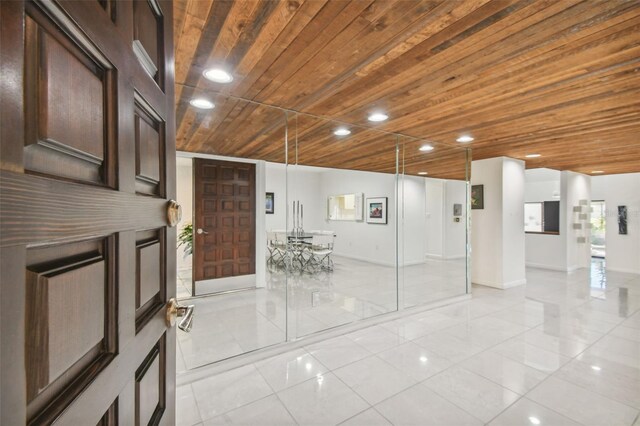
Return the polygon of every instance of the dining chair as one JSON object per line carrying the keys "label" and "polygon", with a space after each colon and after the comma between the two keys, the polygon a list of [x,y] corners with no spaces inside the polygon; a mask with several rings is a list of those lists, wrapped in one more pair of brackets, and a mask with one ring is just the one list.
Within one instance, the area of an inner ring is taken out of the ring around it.
{"label": "dining chair", "polygon": [[331,234],[325,234],[313,235],[313,237],[310,250],[312,254],[310,264],[315,270],[324,269],[328,271],[333,271],[334,265],[330,255],[333,253],[334,237],[332,231]]}

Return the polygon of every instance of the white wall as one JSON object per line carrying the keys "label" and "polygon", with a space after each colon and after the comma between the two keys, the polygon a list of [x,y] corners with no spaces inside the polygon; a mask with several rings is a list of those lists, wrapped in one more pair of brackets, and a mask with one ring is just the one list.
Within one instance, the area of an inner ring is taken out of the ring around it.
{"label": "white wall", "polygon": [[484,185],[484,209],[472,209],[472,282],[479,284],[500,288],[506,288],[525,283],[525,242],[523,222],[524,212],[524,162],[506,157],[500,157],[489,159],[472,161],[472,185]]}
{"label": "white wall", "polygon": [[[177,157],[176,168],[176,178],[177,188],[176,201],[182,206],[182,220],[177,224],[178,235],[184,225],[192,222],[193,207],[192,168],[192,160],[189,158]],[[191,269],[192,265],[192,256],[184,257],[184,246],[177,249],[177,270]]]}
{"label": "white wall", "polygon": [[425,179],[426,232],[425,237],[425,253],[428,258],[442,259],[444,255],[444,208],[445,180],[437,179]]}
{"label": "white wall", "polygon": [[335,231],[337,235],[334,246],[335,254],[390,266],[396,265],[396,246],[395,223],[396,219],[395,204],[395,190],[396,180],[395,175],[390,174],[343,170],[331,170],[321,174],[321,200],[326,200],[328,196],[352,193],[364,193],[365,203],[367,198],[380,197],[388,197],[388,221],[387,225],[366,223],[366,220],[361,222],[325,221],[324,228]]}
{"label": "white wall", "polygon": [[405,208],[401,210],[403,217],[402,225],[399,231],[401,234],[401,239],[400,262],[404,265],[409,265],[421,263],[425,262],[426,244],[429,238],[427,234],[425,187],[425,181],[428,179],[412,176],[404,176],[400,182],[400,202]]}
{"label": "white wall", "polygon": [[525,262],[525,238],[523,226],[524,215],[525,165],[524,161],[504,157],[502,189],[503,203],[503,222],[502,227],[503,243],[503,286],[508,287],[526,283]]}
{"label": "white wall", "polygon": [[[467,205],[466,201],[467,195],[467,183],[464,181],[446,180],[445,183],[444,223],[444,259],[457,259],[466,257],[466,221]],[[454,204],[462,204],[462,215],[459,222],[454,221],[453,208]]]}
{"label": "white wall", "polygon": [[[590,176],[569,171],[558,171],[547,169],[534,169],[526,171],[526,182],[525,202],[554,201],[560,194],[560,214],[559,235],[537,234],[526,234],[526,266],[569,272],[589,266],[590,260],[589,230],[573,230],[573,225],[577,220],[577,214],[573,210],[574,206],[579,206],[581,200],[590,200]],[[580,236],[586,236],[586,243],[580,243],[576,240]]]}
{"label": "white wall", "polygon": [[[567,271],[566,242],[565,228],[561,227],[560,235],[525,233],[525,257],[527,266],[563,271]],[[560,191],[561,172],[556,170],[542,168],[538,169],[530,169],[525,171],[525,187],[524,202],[561,201],[560,209],[564,212]]]}
{"label": "white wall", "polygon": [[[606,251],[606,269],[625,272],[640,273],[640,173],[591,177],[591,200],[604,200],[606,209],[606,233],[605,237]],[[622,205],[627,206],[628,235],[622,235],[618,234],[617,207]]]}

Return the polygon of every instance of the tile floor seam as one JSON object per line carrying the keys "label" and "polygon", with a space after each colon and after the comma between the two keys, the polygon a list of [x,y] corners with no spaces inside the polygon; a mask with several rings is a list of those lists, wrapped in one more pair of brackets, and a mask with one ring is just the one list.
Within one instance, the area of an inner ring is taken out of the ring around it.
{"label": "tile floor seam", "polygon": [[532,399],[527,397],[528,395],[550,378],[552,377],[556,380],[564,381],[565,382],[597,395],[598,396],[608,399],[621,405],[625,405],[627,407],[632,409],[640,414],[640,410],[634,407],[631,407],[623,403],[606,396],[600,394],[595,392],[590,389],[579,385],[569,380],[564,379],[559,377],[555,377],[555,373],[550,375],[533,388],[523,396],[529,400],[533,401],[533,402],[542,406],[574,421],[581,424],[585,424],[568,414],[564,414],[560,413],[556,410],[543,402]]}
{"label": "tile floor seam", "polygon": [[[288,414],[294,421],[298,426],[300,424],[297,420],[289,410],[286,404],[281,400],[280,396],[269,382],[264,375],[254,363],[252,364],[258,373],[263,379],[271,389],[274,392],[268,396],[275,395],[278,400],[284,408]],[[286,387],[281,390],[285,390],[302,383],[306,382],[308,380],[304,381],[290,387]],[[300,348],[308,354],[312,356],[306,349]],[[314,378],[310,378],[310,380]]]}
{"label": "tile floor seam", "polygon": [[[473,418],[479,420],[482,424],[486,423],[476,415],[472,413],[471,413],[466,409],[460,406],[460,405],[446,397],[436,390],[426,386],[425,382],[438,375],[444,373],[444,371],[435,375],[428,379],[424,380],[424,381],[417,384],[418,385],[424,386],[428,389],[433,392],[441,398],[448,402],[469,415]],[[450,366],[449,369],[451,368]]]}
{"label": "tile floor seam", "polygon": [[[605,395],[581,384],[582,383],[577,383],[569,378],[555,377],[558,380],[564,381],[598,395],[628,407],[639,412],[640,414],[640,409],[629,405],[625,402],[618,400],[609,395]],[[556,374],[563,368],[573,361],[580,361],[576,359],[580,354],[578,354],[553,373],[549,377]],[[608,336],[608,334],[605,334],[590,346],[585,351],[593,346],[598,342]],[[533,391],[533,387],[530,392]]]}
{"label": "tile floor seam", "polygon": [[[523,335],[536,329],[545,322],[532,326],[524,324],[520,324],[524,329],[517,333],[483,348],[478,352],[459,360],[440,371],[417,383],[395,393],[375,404],[371,404],[367,401],[360,397],[369,408],[367,408],[340,422],[345,422],[354,417],[367,411],[371,408],[385,420],[389,421],[376,407],[391,398],[395,397],[399,394],[420,385],[430,389],[425,383],[437,375],[442,374],[448,371],[453,367],[458,367],[466,371],[500,387],[514,393],[518,397],[514,401],[489,420],[488,424],[493,421],[519,402],[525,400],[534,404],[538,404],[548,410],[560,416],[566,417],[576,421],[573,417],[559,412],[545,404],[530,399],[532,392],[545,383],[547,383],[550,377],[581,389],[594,395],[603,397],[622,406],[626,407],[632,410],[629,414],[635,412],[636,416],[634,422],[640,418],[640,411],[635,407],[630,406],[626,403],[613,398],[609,395],[594,391],[589,387],[575,382],[569,378],[565,379],[560,377],[560,372],[571,363],[579,361],[577,358],[592,349],[604,339],[609,338],[615,338],[626,342],[637,343],[635,340],[613,335],[612,333],[620,327],[625,327],[625,323],[640,312],[640,309],[635,309],[630,311],[626,317],[615,323],[602,320],[593,320],[596,322],[607,322],[614,327],[604,333],[588,327],[583,327],[586,331],[590,331],[598,336],[592,343],[584,343],[584,349],[571,356],[566,356],[553,349],[548,349],[539,343],[524,342],[532,347],[567,359],[568,361],[550,373],[530,367],[514,357],[497,354],[521,366],[532,368],[546,375],[545,377],[523,394],[519,392],[507,388],[493,379],[487,377],[468,368],[463,365],[473,358],[491,351],[495,352],[495,348],[509,341],[518,339],[522,340]],[[499,309],[490,311],[477,316],[462,316],[463,320],[457,322],[457,317],[446,314],[450,319],[456,322],[455,324],[450,324],[441,329],[433,330],[422,336],[417,336],[412,339],[407,339],[404,342],[380,351],[372,352],[360,345],[352,339],[347,337],[352,344],[359,347],[368,353],[364,358],[331,369],[327,368],[327,372],[322,374],[332,373],[339,382],[357,395],[361,395],[351,387],[338,376],[334,372],[339,369],[343,368],[368,358],[374,357],[383,362],[387,365],[405,375],[409,374],[379,356],[381,354],[407,343],[413,344],[430,352],[433,350],[428,347],[419,344],[415,341],[432,334],[442,332],[446,334],[446,330],[455,327],[465,325],[468,327],[477,321],[488,317],[492,317],[507,310],[515,309],[523,301],[509,300],[506,305],[502,305]],[[558,291],[556,296],[559,300],[555,302],[552,300],[537,301],[540,303],[546,304],[551,303],[556,304],[560,303],[561,307],[568,316],[569,321],[579,309],[592,309],[588,306],[592,301],[601,299],[592,295],[586,300],[576,304],[574,300],[584,300],[578,299],[580,295],[573,295],[579,288],[577,284],[575,289],[565,295],[563,291]],[[491,298],[497,297],[494,294],[488,293],[465,302],[462,311],[468,313],[473,310],[483,312],[492,302]],[[255,362],[247,365],[253,365],[253,367],[267,384],[272,393],[259,399],[227,411],[221,415],[225,414],[245,406],[275,395],[283,406],[290,417],[297,423],[298,423],[281,399],[279,394],[267,380],[263,373],[259,370]],[[604,310],[593,309],[596,317],[611,313],[611,306],[607,304],[597,307]],[[477,417],[443,395],[436,391],[436,394],[444,400],[476,419]],[[572,338],[577,335],[575,330],[567,337],[562,337],[552,336],[560,341],[565,340],[569,342],[580,343],[584,342]],[[410,321],[419,321],[419,318],[413,318],[419,314],[415,313],[397,319],[406,319]],[[197,410],[200,415],[201,421],[207,421],[212,419],[203,420],[200,408],[195,398],[195,393],[192,389]],[[387,331],[397,337],[403,338],[402,334],[383,327]],[[307,347],[299,347],[307,354],[315,358]],[[482,303],[474,310],[473,301],[479,299]],[[627,327],[635,329],[637,327],[629,327],[635,323],[635,318],[633,321],[627,323]],[[466,344],[464,338],[451,337],[461,342]],[[291,386],[297,386],[315,378],[311,378]],[[381,323],[364,328],[363,330],[369,329],[385,323]],[[436,312],[441,308],[436,308],[426,312]],[[633,281],[637,278],[630,278],[626,281]],[[502,321],[510,322],[501,318],[496,318]],[[615,287],[607,291],[616,291]],[[318,359],[318,363],[323,366],[322,362]],[[261,311],[260,313],[263,317],[265,316]],[[346,335],[342,335],[338,337],[346,337]],[[502,330],[499,327],[496,331]],[[522,312],[527,312],[523,308]],[[491,322],[489,325],[495,325]],[[283,391],[290,388],[284,388]],[[561,316],[555,319],[562,318]]]}
{"label": "tile floor seam", "polygon": [[198,411],[198,415],[200,419],[201,420],[193,425],[196,425],[204,422],[201,410],[200,409],[199,405],[195,396],[195,392],[190,382],[188,385],[191,389],[191,393],[193,396],[194,404],[195,404]]}
{"label": "tile floor seam", "polygon": [[[561,380],[569,383],[586,390],[614,401],[620,403],[620,402],[611,398],[607,396],[602,395],[599,393],[594,392],[590,389],[580,385],[570,380],[566,380],[556,376],[557,373],[565,366],[577,358],[581,354],[578,354],[573,357],[567,357],[571,359],[562,366],[550,374],[533,387],[526,393],[522,397],[532,401],[537,404],[541,405],[548,409],[553,411],[578,423],[583,423],[578,420],[574,418],[569,415],[558,413],[554,408],[550,407],[542,402],[534,400],[526,397],[532,393],[535,389],[539,387],[550,378],[553,377],[558,380]],[[585,351],[607,336],[607,334],[604,334],[586,348]],[[639,410],[638,409],[631,407],[635,410]]]}

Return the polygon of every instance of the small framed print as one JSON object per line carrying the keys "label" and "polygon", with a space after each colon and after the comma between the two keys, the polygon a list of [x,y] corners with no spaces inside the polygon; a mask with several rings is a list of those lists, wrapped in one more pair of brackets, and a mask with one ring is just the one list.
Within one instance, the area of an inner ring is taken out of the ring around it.
{"label": "small framed print", "polygon": [[274,208],[275,204],[274,193],[272,192],[267,192],[266,195],[265,208],[266,206],[266,214],[274,214]]}
{"label": "small framed print", "polygon": [[367,223],[378,224],[387,224],[387,216],[388,218],[387,209],[387,197],[378,197],[374,198],[366,198],[367,211],[366,209],[367,217]]}
{"label": "small framed print", "polygon": [[484,185],[473,185],[471,189],[471,209],[484,209]]}

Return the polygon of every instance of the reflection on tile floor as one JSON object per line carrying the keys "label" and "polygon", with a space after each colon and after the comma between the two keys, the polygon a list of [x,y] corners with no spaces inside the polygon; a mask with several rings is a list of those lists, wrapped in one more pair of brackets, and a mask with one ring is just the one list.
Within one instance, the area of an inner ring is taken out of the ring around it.
{"label": "reflection on tile floor", "polygon": [[[640,275],[613,272],[605,273],[595,264],[592,271],[585,269],[570,274],[532,269],[527,270],[528,285],[503,291],[477,286],[472,300],[417,314],[321,342],[182,386],[178,390],[178,424],[191,426],[224,424],[275,425],[295,424],[396,425],[627,425],[640,424]],[[228,309],[243,309],[239,304]]]}
{"label": "reflection on tile floor", "polygon": [[[397,303],[395,277],[395,268],[335,256],[334,261],[334,271],[313,275],[307,274],[295,275],[287,281],[283,272],[278,270],[267,271],[267,287],[255,290],[191,299],[188,303],[196,305],[193,329],[189,334],[178,332],[178,372],[208,364],[236,355],[286,341],[286,318],[285,292],[288,287],[289,319],[289,329],[292,335],[303,336],[333,327],[396,310]],[[422,264],[405,267],[400,272],[404,282],[406,306],[422,304],[465,293],[465,260],[440,261],[430,260]],[[189,271],[178,274],[178,297],[184,299],[191,284],[191,277]]]}

